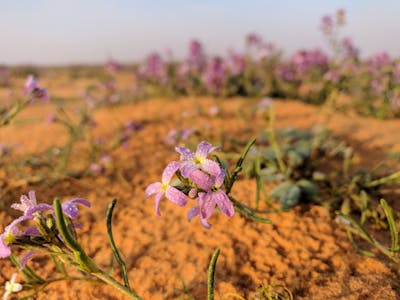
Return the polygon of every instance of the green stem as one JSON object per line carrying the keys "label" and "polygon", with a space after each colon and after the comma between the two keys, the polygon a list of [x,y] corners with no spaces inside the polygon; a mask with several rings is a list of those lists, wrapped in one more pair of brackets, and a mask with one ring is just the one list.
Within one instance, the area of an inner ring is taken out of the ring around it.
{"label": "green stem", "polygon": [[96,264],[92,260],[85,252],[79,243],[78,243],[70,232],[65,221],[60,200],[56,198],[54,201],[54,208],[56,220],[57,227],[63,239],[65,244],[72,250],[78,263],[83,267],[85,271],[87,271],[91,273],[100,271]]}
{"label": "green stem", "polygon": [[113,278],[107,274],[101,271],[100,272],[92,273],[92,275],[98,278],[104,282],[112,286],[124,294],[130,299],[141,300],[141,298],[128,288],[122,285]]}
{"label": "green stem", "polygon": [[274,110],[272,105],[269,109],[269,141],[275,153],[279,168],[282,173],[286,173],[286,166],[284,163],[282,158],[283,156],[276,138],[274,127],[275,121],[275,115]]}
{"label": "green stem", "polygon": [[209,300],[213,300],[214,298],[214,287],[215,271],[217,260],[220,253],[220,249],[218,247],[214,252],[210,261],[208,272],[207,289],[207,299]]}
{"label": "green stem", "polygon": [[121,257],[119,252],[115,244],[112,231],[112,217],[113,211],[117,201],[116,199],[113,199],[108,208],[107,213],[106,221],[107,227],[107,232],[109,237],[109,241],[113,252],[116,259],[119,265],[121,266],[122,270],[122,274],[124,282],[125,287],[130,288],[127,271],[126,265],[124,261]]}
{"label": "green stem", "polygon": [[253,220],[261,223],[270,224],[271,222],[271,220],[266,218],[264,218],[258,215],[251,209],[241,203],[231,196],[228,196],[230,200],[231,200],[238,211],[247,217]]}
{"label": "green stem", "polygon": [[256,139],[254,138],[248,142],[239,158],[237,162],[234,170],[231,175],[228,173],[227,172],[227,177],[229,174],[229,181],[226,187],[226,192],[227,196],[229,194],[236,179],[236,178],[242,169],[242,165],[244,161],[244,160],[248,153],[252,145],[255,143]]}
{"label": "green stem", "polygon": [[400,171],[398,171],[388,176],[375,180],[374,180],[370,182],[365,184],[365,187],[375,187],[380,185],[385,184],[392,181],[400,179]]}

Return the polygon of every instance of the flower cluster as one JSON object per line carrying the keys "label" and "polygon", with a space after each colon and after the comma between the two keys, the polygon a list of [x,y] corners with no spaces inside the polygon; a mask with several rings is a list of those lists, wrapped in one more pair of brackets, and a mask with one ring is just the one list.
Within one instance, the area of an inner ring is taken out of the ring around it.
{"label": "flower cluster", "polygon": [[[55,244],[59,244],[58,231],[55,225],[54,209],[51,205],[44,203],[37,203],[36,197],[34,191],[30,191],[28,196],[22,195],[20,199],[20,203],[15,203],[11,205],[12,208],[23,212],[23,215],[12,221],[9,225],[5,227],[4,232],[0,236],[0,258],[5,258],[11,255],[11,244],[26,245],[30,245],[26,248],[39,247],[43,247],[54,242]],[[77,206],[79,204],[90,207],[90,202],[81,198],[75,198],[62,203],[62,210],[64,215],[71,219],[77,218],[79,212]],[[21,260],[21,265],[25,264],[27,259],[33,255],[31,251]],[[25,229],[20,228],[29,221],[33,221],[33,225],[25,226]],[[71,222],[72,227],[75,228],[80,226],[79,224]],[[45,214],[46,211],[52,212],[49,214]]]}
{"label": "flower cluster", "polygon": [[[189,198],[196,200],[196,205],[189,210],[188,215],[188,221],[194,217],[199,215],[201,224],[206,228],[210,228],[208,221],[217,205],[223,214],[229,217],[234,216],[234,206],[224,190],[224,180],[227,172],[215,161],[208,158],[208,155],[212,152],[219,149],[219,147],[214,147],[206,141],[202,141],[197,147],[196,152],[193,153],[190,149],[182,146],[176,147],[176,151],[180,154],[180,161],[173,161],[169,163],[163,172],[161,182],[156,182],[149,185],[146,189],[145,194],[146,198],[155,195],[155,207],[157,215],[161,215],[159,207],[161,198],[164,196],[178,206],[185,206]],[[181,184],[175,185],[171,183],[175,174],[179,179]]]}

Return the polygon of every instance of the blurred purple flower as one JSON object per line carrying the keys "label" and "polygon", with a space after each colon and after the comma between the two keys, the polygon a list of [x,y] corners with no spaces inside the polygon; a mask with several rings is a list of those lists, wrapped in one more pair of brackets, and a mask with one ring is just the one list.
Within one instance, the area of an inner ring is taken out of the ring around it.
{"label": "blurred purple flower", "polygon": [[25,83],[23,93],[24,96],[29,96],[28,102],[32,103],[35,99],[40,99],[45,102],[49,102],[49,97],[46,89],[39,86],[38,82],[34,76],[33,75],[29,75]]}
{"label": "blurred purple flower", "polygon": [[247,33],[245,40],[246,40],[246,44],[249,46],[257,48],[262,44],[262,39],[258,34],[254,33],[249,33],[248,35]]}
{"label": "blurred purple flower", "polygon": [[227,66],[231,74],[237,76],[235,75],[239,75],[243,73],[246,67],[246,65],[245,58],[242,56],[238,54],[237,54],[232,50],[230,50],[228,54],[227,62]]}
{"label": "blurred purple flower", "polygon": [[215,94],[220,94],[223,89],[226,76],[226,67],[223,59],[219,57],[215,57],[208,61],[205,72],[203,75],[203,81],[208,91]]}
{"label": "blurred purple flower", "polygon": [[358,57],[360,51],[359,50],[359,49],[354,46],[353,41],[349,38],[343,38],[340,43],[341,46],[343,50],[343,53],[344,57]]}
{"label": "blurred purple flower", "polygon": [[149,78],[153,78],[161,81],[165,81],[166,79],[166,71],[164,62],[161,57],[158,53],[152,53],[147,57],[146,62],[146,74]]}
{"label": "blurred purple flower", "polygon": [[337,83],[340,79],[340,74],[335,70],[328,70],[323,76],[324,80],[334,83]]}
{"label": "blurred purple flower", "polygon": [[328,59],[327,55],[321,50],[319,49],[315,49],[313,50],[300,50],[296,52],[293,56],[292,61],[296,67],[297,71],[301,74],[302,74],[312,67],[325,68],[326,68],[328,63]]}
{"label": "blurred purple flower", "polygon": [[333,27],[333,21],[331,16],[330,15],[326,15],[322,17],[321,22],[321,29],[325,34],[329,34],[332,33]]}
{"label": "blurred purple flower", "polygon": [[189,51],[187,61],[190,67],[200,71],[203,67],[205,63],[205,56],[202,44],[197,40],[194,39],[190,41],[189,46]]}
{"label": "blurred purple flower", "polygon": [[109,73],[114,74],[122,69],[122,65],[117,61],[113,59],[109,59],[106,63],[105,68]]}

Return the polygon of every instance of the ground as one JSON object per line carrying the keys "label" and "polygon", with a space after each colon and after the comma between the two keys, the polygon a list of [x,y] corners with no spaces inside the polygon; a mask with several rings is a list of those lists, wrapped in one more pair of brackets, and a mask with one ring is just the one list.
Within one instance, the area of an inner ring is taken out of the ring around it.
{"label": "ground", "polygon": [[[112,156],[124,179],[110,175],[53,181],[42,181],[35,183],[11,182],[13,176],[0,171],[0,188],[7,186],[10,190],[4,195],[0,217],[0,230],[17,214],[8,208],[9,204],[18,200],[20,195],[34,189],[40,202],[51,202],[55,196],[65,199],[78,196],[91,200],[92,208],[82,208],[79,220],[83,227],[79,232],[79,241],[102,267],[107,268],[111,255],[106,233],[105,216],[108,204],[114,198],[119,199],[113,220],[116,243],[120,248],[126,261],[132,287],[145,299],[189,299],[189,294],[196,299],[206,299],[206,281],[208,264],[213,251],[218,247],[221,251],[216,270],[216,299],[235,299],[227,293],[235,293],[248,297],[262,285],[283,285],[292,292],[296,299],[400,299],[399,267],[381,255],[371,258],[357,253],[348,240],[346,234],[323,207],[311,205],[297,207],[289,212],[278,214],[270,213],[265,216],[272,220],[272,224],[255,223],[238,214],[230,218],[216,212],[210,219],[211,229],[204,229],[197,220],[187,221],[186,214],[191,205],[181,208],[165,200],[161,204],[161,217],[156,216],[152,199],[144,200],[144,191],[147,185],[160,179],[162,170],[169,161],[179,158],[173,147],[165,145],[164,140],[169,130],[186,127],[194,128],[198,131],[190,145],[204,139],[216,144],[223,138],[228,141],[230,137],[248,140],[266,127],[267,122],[263,114],[254,114],[250,112],[258,100],[240,99],[217,100],[206,98],[182,98],[178,99],[156,99],[97,110],[93,116],[97,124],[93,135],[106,136],[112,134],[113,130],[128,120],[143,123],[143,129],[134,133],[127,147],[113,152]],[[383,121],[342,114],[329,114],[325,110],[294,101],[277,101],[275,105],[277,127],[310,128],[315,125],[324,123],[337,136],[353,147],[359,164],[370,167],[384,159],[388,151],[399,151],[400,120]],[[19,122],[0,130],[0,143],[16,145],[13,157],[42,151],[52,145],[61,145],[66,138],[63,128],[41,122]],[[111,288],[99,284],[83,282],[61,282],[52,284],[38,294],[38,299],[125,299]],[[233,195],[250,206],[254,206],[255,184],[254,180],[241,178],[235,185]],[[52,110],[49,104],[36,103],[18,118],[44,117]],[[44,257],[35,257],[32,263],[39,273],[51,275],[54,270]],[[0,283],[10,278],[15,270],[7,260],[1,260],[0,265]],[[207,109],[216,104],[221,108],[218,116],[210,116]],[[79,149],[73,154],[71,164],[80,159]]]}

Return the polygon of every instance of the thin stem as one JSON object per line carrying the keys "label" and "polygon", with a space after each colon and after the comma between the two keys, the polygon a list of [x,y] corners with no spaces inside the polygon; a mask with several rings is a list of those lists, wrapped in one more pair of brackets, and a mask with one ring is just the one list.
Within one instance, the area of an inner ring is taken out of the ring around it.
{"label": "thin stem", "polygon": [[271,220],[266,218],[264,218],[258,215],[251,209],[241,203],[231,196],[228,196],[230,200],[231,200],[238,211],[247,217],[253,220],[261,223],[270,224],[271,222]]}
{"label": "thin stem", "polygon": [[373,187],[388,183],[389,182],[399,179],[400,179],[400,171],[398,171],[388,176],[375,180],[365,184],[365,187]]}
{"label": "thin stem", "polygon": [[59,199],[56,198],[53,205],[56,217],[56,223],[60,233],[65,243],[74,253],[76,259],[81,266],[87,271],[91,273],[100,271],[97,266],[85,252],[79,243],[75,239],[70,232],[66,224],[62,210],[62,207]]}
{"label": "thin stem", "polygon": [[122,270],[122,274],[124,282],[125,287],[130,288],[127,271],[126,265],[124,261],[121,257],[119,252],[115,244],[112,231],[112,217],[113,211],[117,201],[116,199],[113,199],[108,208],[107,213],[106,220],[107,228],[107,232],[109,237],[109,241],[113,252],[116,259],[119,265],[121,266]]}
{"label": "thin stem", "polygon": [[213,300],[214,298],[214,287],[215,271],[217,260],[220,253],[220,249],[218,247],[214,252],[210,261],[208,272],[207,288],[208,290],[207,295],[207,299],[209,300]]}
{"label": "thin stem", "polygon": [[92,275],[98,278],[104,282],[112,286],[124,294],[130,299],[141,300],[141,298],[133,292],[133,291],[122,285],[113,278],[107,274],[101,271],[100,272],[92,273]]}
{"label": "thin stem", "polygon": [[275,153],[279,168],[282,173],[286,173],[286,166],[284,163],[282,158],[283,156],[276,138],[274,127],[275,123],[275,115],[274,110],[272,105],[269,109],[269,137],[269,141],[271,144]]}

